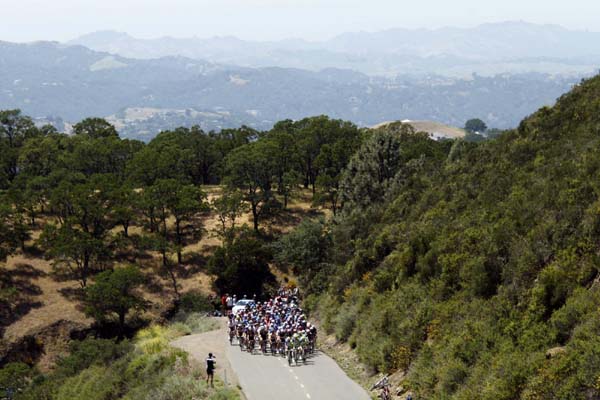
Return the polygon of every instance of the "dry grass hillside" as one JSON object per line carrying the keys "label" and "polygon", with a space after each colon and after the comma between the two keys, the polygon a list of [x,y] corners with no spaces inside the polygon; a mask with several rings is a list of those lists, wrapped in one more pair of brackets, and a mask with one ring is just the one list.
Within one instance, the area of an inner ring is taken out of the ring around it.
{"label": "dry grass hillside", "polygon": [[[402,123],[410,125],[418,132],[426,132],[432,137],[436,139],[444,138],[451,139],[463,138],[465,136],[466,132],[462,129],[450,126],[440,123],[432,121],[421,121],[403,120]],[[383,128],[397,121],[387,121],[373,126],[373,129]]]}
{"label": "dry grass hillside", "polygon": [[[55,357],[65,348],[68,340],[76,332],[83,332],[91,327],[93,321],[85,316],[81,302],[81,287],[77,281],[64,279],[57,275],[52,269],[52,261],[45,258],[43,252],[35,246],[35,242],[44,226],[44,220],[40,219],[31,239],[27,244],[25,252],[21,252],[9,258],[6,267],[0,273],[8,275],[17,288],[19,300],[13,308],[13,319],[0,324],[0,355],[17,346],[21,346],[25,337],[33,338],[38,342],[43,342],[43,353],[39,358],[39,364],[43,369],[52,365]],[[211,253],[222,243],[215,233],[218,222],[217,216],[210,211],[200,216],[195,225],[202,227],[202,233],[199,238],[187,244],[183,251],[183,265],[177,270],[177,280],[180,292],[184,292],[194,289],[200,290],[209,295],[213,293],[211,276],[206,273],[204,267]],[[135,264],[140,266],[147,277],[147,282],[142,289],[144,297],[152,303],[150,309],[138,317],[148,320],[159,320],[171,306],[174,295],[172,284],[166,273],[161,268],[161,262],[158,254],[150,254],[146,257],[136,259]],[[320,214],[324,210],[316,210],[311,207],[311,196],[309,192],[300,192],[290,203],[288,209],[270,220],[264,222],[263,226],[268,234],[277,234],[287,231],[299,223],[303,218]],[[220,195],[221,187],[204,188],[210,200]],[[238,222],[238,226],[245,224],[251,225],[251,215],[243,215]],[[142,229],[138,226],[132,226],[130,234],[140,233]]]}

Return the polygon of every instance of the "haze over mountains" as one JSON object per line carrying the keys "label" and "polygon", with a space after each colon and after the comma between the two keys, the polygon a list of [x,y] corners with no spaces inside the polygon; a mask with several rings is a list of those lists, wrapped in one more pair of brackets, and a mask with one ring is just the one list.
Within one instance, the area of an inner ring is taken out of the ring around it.
{"label": "haze over mountains", "polygon": [[234,37],[192,38],[180,38],[164,37],[152,39],[137,39],[125,33],[110,31],[93,32],[73,40],[68,44],[80,44],[95,50],[118,54],[125,57],[148,59],[176,55],[222,63],[253,67],[274,66],[315,70],[334,67],[351,69],[371,75],[386,75],[432,73],[453,76],[465,76],[474,72],[484,74],[532,72],[577,74],[594,71],[600,62],[600,33],[570,30],[554,25],[539,25],[522,22],[507,22],[481,25],[470,29],[452,28],[411,30],[407,29],[396,29],[377,32],[358,32],[344,33],[329,40],[314,42],[298,39],[291,39],[271,42],[246,41]]}
{"label": "haze over mountains", "polygon": [[541,106],[551,104],[583,77],[590,76],[600,63],[599,34],[571,31],[555,26],[541,26],[523,23],[481,25],[475,29],[397,30],[374,33],[348,33],[320,43],[286,39],[279,42],[248,42],[234,38],[184,39],[165,38],[141,40],[122,33],[96,32],[65,44],[54,42],[38,42],[23,44],[0,42],[0,109],[19,108],[43,122],[52,122],[61,129],[88,116],[108,117],[124,136],[148,140],[161,130],[196,124],[207,130],[248,125],[257,129],[269,129],[276,121],[324,114],[366,126],[392,120],[428,120],[461,127],[468,118],[483,118],[491,127],[509,128]]}

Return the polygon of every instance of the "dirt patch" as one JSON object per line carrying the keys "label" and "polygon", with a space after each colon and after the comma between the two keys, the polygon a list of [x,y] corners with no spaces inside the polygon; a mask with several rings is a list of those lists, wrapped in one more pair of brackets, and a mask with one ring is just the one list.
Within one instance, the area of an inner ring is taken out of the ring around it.
{"label": "dirt patch", "polygon": [[59,356],[67,353],[69,340],[82,339],[89,333],[90,329],[88,325],[66,320],[59,320],[49,325],[37,330],[35,330],[13,342],[5,342],[0,343],[0,366],[10,362],[22,362],[32,365],[36,364],[41,371],[45,372],[51,369],[55,364]]}

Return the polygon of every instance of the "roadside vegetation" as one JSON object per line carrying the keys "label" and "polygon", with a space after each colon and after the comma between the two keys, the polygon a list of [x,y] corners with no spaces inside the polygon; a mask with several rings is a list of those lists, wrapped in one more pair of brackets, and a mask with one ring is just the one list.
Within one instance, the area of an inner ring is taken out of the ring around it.
{"label": "roadside vegetation", "polygon": [[[71,341],[69,354],[59,360],[54,370],[50,373],[43,374],[24,363],[10,363],[0,370],[0,386],[14,388],[17,399],[43,400],[47,399],[70,400],[151,399],[156,400],[171,400],[192,399],[227,400],[240,399],[238,389],[225,387],[222,382],[217,381],[214,388],[208,388],[202,374],[202,365],[190,359],[187,353],[169,346],[170,341],[182,335],[214,327],[210,319],[196,314],[166,327],[155,325],[140,330],[132,340],[117,341],[110,339],[87,338],[82,341]],[[197,329],[201,325],[205,329]]]}
{"label": "roadside vegetation", "polygon": [[277,261],[291,265],[309,292],[305,306],[320,319],[325,330],[350,345],[372,373],[390,373],[404,390],[411,390],[418,399],[594,399],[600,397],[600,327],[599,220],[600,138],[599,133],[600,77],[579,84],[553,107],[544,108],[522,122],[519,127],[490,140],[476,143],[464,141],[434,142],[420,135],[404,135],[388,130],[373,133],[355,154],[341,180],[343,209],[328,223],[312,222],[303,224],[277,242]]}

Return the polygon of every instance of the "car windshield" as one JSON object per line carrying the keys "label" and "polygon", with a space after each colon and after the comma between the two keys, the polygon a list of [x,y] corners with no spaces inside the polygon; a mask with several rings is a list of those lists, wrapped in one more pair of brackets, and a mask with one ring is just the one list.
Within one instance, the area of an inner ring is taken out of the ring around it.
{"label": "car windshield", "polygon": [[245,306],[249,304],[252,304],[253,302],[252,300],[244,299],[240,300],[236,303],[236,306]]}

